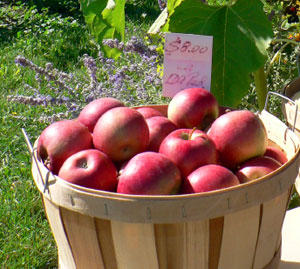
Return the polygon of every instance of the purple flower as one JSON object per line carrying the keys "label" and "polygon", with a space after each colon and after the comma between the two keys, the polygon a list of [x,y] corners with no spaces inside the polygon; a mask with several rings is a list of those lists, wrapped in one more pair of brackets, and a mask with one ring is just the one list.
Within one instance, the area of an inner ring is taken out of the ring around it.
{"label": "purple flower", "polygon": [[157,71],[157,63],[162,64],[162,58],[157,55],[156,46],[148,46],[140,38],[133,36],[127,43],[119,42],[117,39],[104,41],[103,44],[123,50],[123,52],[117,60],[104,58],[103,52],[99,51],[98,56],[94,58],[88,55],[82,56],[82,61],[87,71],[86,73],[73,74],[60,71],[53,67],[52,63],[46,63],[45,68],[37,65],[22,56],[18,56],[15,60],[16,64],[32,70],[36,73],[36,80],[34,85],[25,85],[29,96],[20,96],[22,95],[9,96],[8,99],[13,102],[20,102],[32,105],[48,106],[48,112],[51,107],[62,106],[67,112],[59,113],[55,113],[50,117],[46,115],[41,115],[38,120],[52,121],[64,117],[72,117],[77,114],[84,105],[97,98],[106,97],[114,97],[122,101],[128,105],[137,105],[149,103],[155,103],[160,97],[159,93],[161,86],[161,79]]}

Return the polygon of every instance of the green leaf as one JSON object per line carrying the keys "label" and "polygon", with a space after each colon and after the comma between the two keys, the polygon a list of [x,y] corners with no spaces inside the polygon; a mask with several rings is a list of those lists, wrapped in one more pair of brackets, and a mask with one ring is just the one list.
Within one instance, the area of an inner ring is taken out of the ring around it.
{"label": "green leaf", "polygon": [[256,86],[256,90],[258,99],[258,107],[260,111],[264,109],[267,93],[267,82],[266,75],[264,69],[264,67],[262,67],[253,73],[255,86]]}
{"label": "green leaf", "polygon": [[102,44],[103,39],[117,39],[120,41],[124,41],[125,31],[125,4],[126,0],[80,0],[81,8],[86,22],[92,34],[100,45],[104,52],[106,57],[116,58],[120,55],[120,51],[116,48],[111,48]]}
{"label": "green leaf", "polygon": [[168,11],[166,7],[157,18],[151,26],[148,31],[148,34],[153,34],[153,35],[157,34],[161,31],[163,26],[166,25],[168,18]]}
{"label": "green leaf", "polygon": [[218,101],[221,105],[234,107],[238,105],[243,97],[247,94],[250,84],[250,73],[254,72],[264,65],[266,58],[266,49],[273,36],[272,27],[271,23],[264,12],[262,3],[258,0],[237,0],[234,5],[218,6],[211,6],[204,4],[198,0],[185,0],[178,6],[170,17],[169,22],[169,31],[173,32],[206,35],[213,35],[213,59],[212,70],[211,91],[216,97]]}
{"label": "green leaf", "polygon": [[180,5],[184,0],[168,0],[167,3],[167,8],[169,13],[172,13],[176,7]]}
{"label": "green leaf", "polygon": [[180,5],[183,0],[168,0],[167,4],[167,8],[165,8],[157,18],[148,31],[149,34],[157,34],[161,31],[164,32],[168,31],[169,26],[168,22],[168,18],[172,15],[176,7]]}
{"label": "green leaf", "polygon": [[85,18],[85,21],[92,32],[93,28],[93,21],[97,14],[100,15],[107,5],[108,0],[102,0],[104,1],[98,0],[80,0],[80,7],[82,11]]}

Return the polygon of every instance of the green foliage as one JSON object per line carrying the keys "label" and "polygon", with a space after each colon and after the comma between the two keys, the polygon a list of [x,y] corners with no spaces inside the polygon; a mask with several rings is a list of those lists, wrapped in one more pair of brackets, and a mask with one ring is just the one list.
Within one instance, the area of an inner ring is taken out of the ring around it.
{"label": "green foliage", "polygon": [[6,41],[12,38],[16,37],[20,37],[25,34],[26,36],[28,30],[33,28],[37,25],[39,25],[44,17],[45,9],[39,14],[35,8],[36,7],[29,7],[24,4],[19,5],[14,5],[0,6],[0,41]]}
{"label": "green foliage", "polygon": [[48,9],[50,14],[59,14],[63,16],[76,16],[77,18],[81,18],[81,14],[79,1],[75,0],[50,0],[52,1],[46,0],[7,0],[8,3],[15,4],[21,3],[26,5],[30,7],[36,7],[41,12],[44,8]]}
{"label": "green foliage", "polygon": [[120,52],[117,48],[111,48],[107,46],[102,46],[102,40],[107,39],[113,39],[124,40],[125,30],[125,0],[117,0],[119,1],[108,0],[104,1],[100,0],[80,0],[81,8],[87,24],[91,32],[97,41],[102,47],[104,51],[107,56],[115,58],[119,56]]}
{"label": "green foliage", "polygon": [[253,71],[254,82],[256,87],[256,91],[258,99],[258,107],[260,111],[263,110],[265,103],[266,98],[268,90],[267,89],[267,83],[266,76],[264,68],[264,66],[263,66],[257,70],[254,73]]}
{"label": "green foliage", "polygon": [[243,97],[246,95],[250,84],[250,74],[264,65],[266,58],[266,49],[272,37],[272,27],[264,13],[262,3],[258,0],[254,0],[250,3],[246,0],[238,0],[234,5],[216,6],[208,6],[199,1],[193,0],[186,0],[179,5],[171,16],[169,23],[169,31],[174,32],[189,33],[194,34],[209,35],[213,35],[213,55],[211,91],[217,98],[220,104],[234,107],[238,105]]}
{"label": "green foliage", "polygon": [[146,21],[148,24],[151,23],[159,16],[160,12],[159,6],[157,1],[126,1],[125,10],[126,21],[135,21],[139,25],[142,21]]}
{"label": "green foliage", "polygon": [[288,209],[292,209],[300,206],[300,197],[296,190],[294,189],[292,193],[291,198]]}
{"label": "green foliage", "polygon": [[48,13],[48,9],[44,9],[39,12],[34,6],[30,7],[24,4],[18,5],[7,5],[0,8],[0,39],[4,48],[7,42],[11,42],[18,46],[27,48],[22,54],[28,54],[43,55],[44,59],[51,62],[57,67],[66,68],[66,62],[77,63],[79,57],[86,53],[90,55],[96,55],[98,50],[97,46],[88,33],[86,25],[81,23],[77,18],[69,17],[64,17],[57,14],[53,15]]}
{"label": "green foliage", "polygon": [[126,6],[129,5],[131,5],[135,7],[135,9],[142,9],[144,13],[145,12],[149,13],[153,12],[154,14],[154,11],[156,15],[158,15],[160,11],[158,3],[158,1],[154,0],[149,1],[139,0],[127,0],[126,2]]}

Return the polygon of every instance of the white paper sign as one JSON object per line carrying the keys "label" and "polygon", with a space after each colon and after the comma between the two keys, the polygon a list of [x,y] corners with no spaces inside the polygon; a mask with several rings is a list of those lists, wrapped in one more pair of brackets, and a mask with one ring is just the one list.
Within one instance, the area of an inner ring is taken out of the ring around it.
{"label": "white paper sign", "polygon": [[166,35],[164,51],[164,63],[163,86],[163,96],[172,97],[178,92],[186,88],[197,87],[206,88],[204,89],[210,90],[212,61],[212,52],[213,36],[208,36],[187,34],[175,33],[167,33]]}

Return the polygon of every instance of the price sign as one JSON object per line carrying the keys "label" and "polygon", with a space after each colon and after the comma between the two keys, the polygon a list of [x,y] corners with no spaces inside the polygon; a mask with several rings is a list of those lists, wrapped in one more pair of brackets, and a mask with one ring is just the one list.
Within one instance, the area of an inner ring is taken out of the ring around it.
{"label": "price sign", "polygon": [[166,35],[164,51],[164,63],[163,86],[163,96],[172,97],[178,92],[186,88],[197,87],[206,88],[204,89],[210,90],[211,78],[212,54],[212,49],[213,37],[211,36],[194,35],[190,34],[172,33],[167,33]]}

